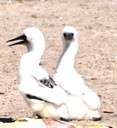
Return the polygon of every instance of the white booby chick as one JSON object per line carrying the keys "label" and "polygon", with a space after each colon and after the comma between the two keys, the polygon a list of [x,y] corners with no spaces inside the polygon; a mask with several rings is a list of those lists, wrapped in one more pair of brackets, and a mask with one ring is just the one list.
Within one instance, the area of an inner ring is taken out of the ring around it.
{"label": "white booby chick", "polygon": [[[58,85],[59,84],[69,95],[70,93],[71,102],[69,98],[68,99],[68,104],[69,114],[70,114],[69,118],[78,119],[85,119],[85,118],[93,120],[97,120],[101,118],[101,117],[98,111],[100,107],[100,100],[96,93],[86,86],[84,81],[82,77],[77,73],[74,67],[75,56],[76,56],[78,49],[78,33],[76,29],[74,27],[70,26],[66,26],[62,31],[62,37],[63,49],[61,54],[58,60],[56,68],[56,72],[54,78]],[[78,110],[79,109],[81,110]]]}
{"label": "white booby chick", "polygon": [[10,45],[8,46],[10,46],[18,44],[24,44],[27,46],[28,52],[23,55],[20,60],[19,71],[18,77],[19,83],[19,89],[21,93],[24,97],[28,104],[32,109],[34,113],[33,115],[35,116],[37,114],[42,117],[46,117],[50,118],[59,119],[60,115],[64,117],[65,117],[65,111],[60,109],[62,105],[65,103],[67,95],[59,86],[57,86],[53,80],[43,68],[39,65],[40,61],[41,58],[44,52],[45,46],[45,42],[44,37],[41,31],[38,29],[34,27],[32,27],[24,30],[22,35],[18,37],[7,41],[8,42],[14,41],[17,40],[22,40],[19,42],[14,43]]}

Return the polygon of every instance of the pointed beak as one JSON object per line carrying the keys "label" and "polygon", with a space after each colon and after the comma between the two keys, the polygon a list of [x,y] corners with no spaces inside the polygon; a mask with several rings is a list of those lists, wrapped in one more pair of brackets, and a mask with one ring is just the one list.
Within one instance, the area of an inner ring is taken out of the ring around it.
{"label": "pointed beak", "polygon": [[28,42],[26,36],[24,34],[20,36],[10,40],[6,41],[6,43],[14,41],[21,40],[21,41],[13,43],[14,44],[7,45],[9,46],[18,45],[19,44],[23,44]]}

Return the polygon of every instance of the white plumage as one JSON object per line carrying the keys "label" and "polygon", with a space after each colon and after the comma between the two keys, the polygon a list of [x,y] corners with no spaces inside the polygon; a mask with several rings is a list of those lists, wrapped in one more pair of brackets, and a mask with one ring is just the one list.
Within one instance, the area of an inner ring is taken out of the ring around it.
{"label": "white plumage", "polygon": [[64,110],[64,103],[66,102],[67,94],[58,86],[57,86],[53,80],[48,74],[39,64],[45,48],[45,42],[44,37],[41,31],[38,29],[34,27],[32,27],[24,30],[22,35],[19,37],[12,39],[6,42],[8,42],[18,40],[22,40],[22,41],[10,45],[10,46],[18,44],[24,44],[27,46],[28,52],[23,55],[20,60],[19,71],[18,77],[19,83],[19,89],[21,93],[24,97],[27,102],[32,109],[34,113],[34,117],[37,114],[42,117],[47,117],[51,118],[58,119],[63,116],[63,117],[67,117],[67,113],[66,111],[67,109]]}
{"label": "white plumage", "polygon": [[100,107],[100,100],[96,93],[90,89],[86,86],[84,81],[82,77],[77,73],[74,67],[75,56],[76,56],[78,49],[78,34],[75,28],[71,26],[66,26],[62,31],[62,37],[63,49],[57,63],[56,70],[56,72],[54,76],[55,81],[59,84],[61,88],[67,92],[69,96],[66,103],[69,115],[69,119],[79,119],[77,120],[86,119],[97,120],[101,119],[101,117],[98,111]]}
{"label": "white plumage", "polygon": [[65,119],[75,119],[79,120],[84,119],[98,119],[101,117],[98,112],[98,110],[100,107],[100,101],[96,93],[89,89],[85,84],[82,78],[76,71],[74,67],[74,63],[75,55],[77,54],[78,44],[77,32],[74,28],[69,26],[70,27],[65,27],[62,32],[63,48],[63,50],[57,64],[55,79],[56,80],[58,84],[57,85],[44,69],[39,65],[41,57],[42,57],[45,47],[45,42],[44,37],[41,31],[36,28],[32,27],[24,30],[22,35],[21,36],[11,40],[7,41],[8,42],[18,40],[23,40],[23,41],[16,43],[10,45],[14,45],[23,43],[27,46],[28,52],[23,55],[20,60],[19,71],[18,79],[19,81],[19,89],[21,93],[24,97],[27,102],[32,109],[35,117],[36,113],[37,114],[42,117],[54,118],[55,119],[60,119],[61,117]]}

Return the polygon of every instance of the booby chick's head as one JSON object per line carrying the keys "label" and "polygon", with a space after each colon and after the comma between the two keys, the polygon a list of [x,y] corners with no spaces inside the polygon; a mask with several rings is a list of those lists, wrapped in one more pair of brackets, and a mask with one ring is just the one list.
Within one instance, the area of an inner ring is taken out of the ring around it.
{"label": "booby chick's head", "polygon": [[77,40],[78,33],[76,29],[74,27],[70,26],[68,26],[64,27],[64,29],[62,31],[62,35],[61,35],[63,43],[65,43],[63,45],[67,43],[70,43],[75,41],[76,40]]}
{"label": "booby chick's head", "polygon": [[36,50],[39,45],[40,49],[44,49],[45,47],[45,42],[44,37],[42,33],[38,28],[34,27],[30,27],[26,29],[25,28],[22,35],[13,39],[6,41],[9,42],[19,40],[21,40],[19,42],[15,42],[15,43],[8,45],[11,46],[21,44],[23,44],[27,46],[28,50]]}

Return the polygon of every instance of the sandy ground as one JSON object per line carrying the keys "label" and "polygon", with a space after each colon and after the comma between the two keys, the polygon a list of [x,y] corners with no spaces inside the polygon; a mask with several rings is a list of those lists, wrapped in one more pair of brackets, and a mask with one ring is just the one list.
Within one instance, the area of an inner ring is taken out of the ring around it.
{"label": "sandy ground", "polygon": [[[17,71],[19,60],[22,54],[26,52],[26,48],[23,46],[7,47],[6,40],[10,39],[19,35],[23,29],[32,26],[39,27],[44,34],[46,39],[46,48],[45,53],[42,59],[42,63],[44,68],[51,74],[53,74],[58,56],[59,56],[61,48],[61,44],[60,31],[63,27],[67,25],[71,25],[75,27],[79,32],[79,51],[76,60],[75,66],[78,72],[82,75],[88,86],[92,88],[97,94],[101,96],[101,103],[102,101],[101,110],[103,117],[102,122],[110,125],[116,127],[117,125],[117,81],[116,83],[117,75],[117,1],[115,0],[58,0],[47,0],[43,1],[35,0],[30,1],[22,0],[17,1],[9,0],[0,0],[0,116],[6,118],[13,117],[11,118],[31,117],[32,113],[31,109],[27,105],[18,90],[17,77]],[[105,110],[109,113],[104,113]]]}

